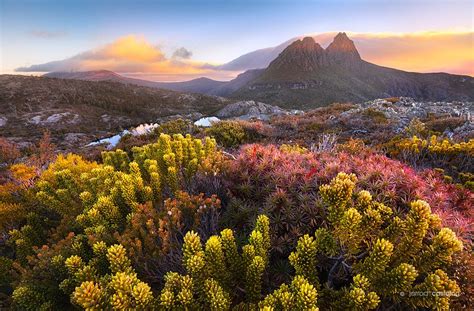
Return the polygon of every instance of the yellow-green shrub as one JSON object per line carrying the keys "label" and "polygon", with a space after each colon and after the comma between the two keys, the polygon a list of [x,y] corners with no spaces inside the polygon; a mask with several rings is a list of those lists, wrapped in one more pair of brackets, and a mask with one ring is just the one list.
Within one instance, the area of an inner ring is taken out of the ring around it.
{"label": "yellow-green shrub", "polygon": [[216,139],[218,143],[225,147],[234,147],[239,145],[245,142],[247,138],[246,134],[244,129],[240,123],[236,121],[222,121],[214,123],[209,129],[206,130],[206,134],[210,135]]}

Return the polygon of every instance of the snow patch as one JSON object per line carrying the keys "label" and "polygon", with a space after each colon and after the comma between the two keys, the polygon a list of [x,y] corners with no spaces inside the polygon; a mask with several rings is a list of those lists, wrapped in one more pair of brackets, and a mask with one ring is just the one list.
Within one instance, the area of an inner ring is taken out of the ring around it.
{"label": "snow patch", "polygon": [[149,134],[156,128],[160,125],[156,123],[149,124],[145,123],[146,124],[141,124],[136,127],[129,130],[125,130],[111,137],[105,138],[89,143],[88,146],[92,146],[104,144],[107,145],[106,149],[111,149],[117,146],[123,136],[128,134],[134,136],[138,136],[142,135]]}
{"label": "snow patch", "polygon": [[111,137],[105,138],[89,143],[88,146],[93,146],[97,145],[106,144],[107,145],[106,149],[111,149],[115,147],[119,142],[122,137],[127,134],[130,134],[130,131],[126,130],[124,130],[124,131]]}
{"label": "snow patch", "polygon": [[7,118],[3,117],[0,117],[0,127],[1,127],[5,125],[6,125],[7,121]]}
{"label": "snow patch", "polygon": [[213,116],[211,117],[205,117],[198,120],[193,123],[197,126],[205,127],[209,127],[213,124],[212,123],[218,122],[221,120],[218,118]]}
{"label": "snow patch", "polygon": [[139,136],[141,135],[150,134],[155,128],[159,127],[159,124],[155,123],[150,124],[144,123],[146,124],[141,124],[130,131],[133,136]]}
{"label": "snow patch", "polygon": [[41,123],[41,116],[39,115],[37,116],[36,116],[30,119],[29,122],[33,124],[37,125]]}

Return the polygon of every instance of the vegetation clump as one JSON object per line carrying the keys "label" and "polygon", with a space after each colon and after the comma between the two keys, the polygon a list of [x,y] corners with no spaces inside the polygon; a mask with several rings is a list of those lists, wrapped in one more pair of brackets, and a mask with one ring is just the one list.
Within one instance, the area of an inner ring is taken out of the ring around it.
{"label": "vegetation clump", "polygon": [[222,121],[214,123],[207,131],[207,134],[210,135],[216,139],[218,143],[225,147],[235,147],[245,142],[247,138],[246,134],[244,129],[240,123],[236,121]]}
{"label": "vegetation clump", "polygon": [[[24,162],[16,154],[1,153],[7,163],[0,188],[0,305],[21,310],[58,310],[75,308],[93,310],[369,310],[390,308],[447,310],[469,305],[469,298],[461,295],[472,290],[472,229],[469,224],[472,214],[472,192],[443,179],[440,171],[419,172],[368,147],[358,139],[324,148],[291,143],[245,145],[231,154],[220,150],[218,145],[234,148],[246,141],[255,139],[246,123],[218,122],[207,131],[216,138],[162,133],[150,144],[102,152],[100,161],[89,161],[76,154],[60,154],[51,158],[47,143],[34,161]],[[419,139],[400,140],[396,150],[452,158],[472,156],[471,142],[457,143],[433,137],[429,140]],[[255,126],[255,133],[265,133],[265,129]],[[443,294],[418,295],[409,293],[439,293]],[[471,178],[467,171],[462,178]]]}

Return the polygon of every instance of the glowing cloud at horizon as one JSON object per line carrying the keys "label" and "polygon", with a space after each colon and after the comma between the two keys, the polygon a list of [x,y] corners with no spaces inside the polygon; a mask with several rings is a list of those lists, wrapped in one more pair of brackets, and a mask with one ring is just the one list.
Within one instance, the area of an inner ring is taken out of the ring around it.
{"label": "glowing cloud at horizon", "polygon": [[[167,58],[160,48],[149,43],[143,36],[130,35],[119,38],[113,42],[95,50],[87,51],[65,59],[16,69],[17,72],[39,72],[62,71],[85,71],[105,69],[121,73],[141,74],[160,77],[166,80],[170,79],[174,80],[180,77],[192,77],[196,75],[201,75],[212,74],[213,69],[203,68],[205,64],[182,58]],[[180,53],[184,48],[180,48]]]}
{"label": "glowing cloud at horizon", "polygon": [[[440,32],[394,33],[355,33],[347,32],[348,36],[354,41],[363,59],[379,65],[408,71],[423,72],[445,72],[468,75],[474,76],[474,32]],[[336,32],[327,33],[312,35],[316,41],[325,46],[329,45]]]}
{"label": "glowing cloud at horizon", "polygon": [[[135,35],[127,35],[97,49],[87,51],[65,59],[16,69],[17,72],[83,71],[105,69],[138,77],[143,76],[152,80],[175,81],[191,79],[202,76],[218,79],[229,79],[235,76],[238,72],[230,72],[216,69],[201,62],[190,59],[192,52],[187,50],[183,47],[177,50],[171,57],[167,57],[159,47],[150,43],[143,36]],[[354,41],[363,59],[378,65],[409,71],[424,72],[445,72],[470,75],[474,76],[474,32],[425,32],[401,34],[391,33],[355,33],[347,32],[348,36]],[[327,46],[336,33],[329,32],[320,34],[310,34],[323,46]]]}

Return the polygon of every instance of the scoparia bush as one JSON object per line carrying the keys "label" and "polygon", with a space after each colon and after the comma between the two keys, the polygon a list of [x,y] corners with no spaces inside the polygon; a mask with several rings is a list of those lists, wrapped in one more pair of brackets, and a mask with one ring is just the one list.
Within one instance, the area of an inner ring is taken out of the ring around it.
{"label": "scoparia bush", "polygon": [[406,165],[369,150],[357,153],[345,149],[341,151],[310,153],[300,153],[282,151],[277,146],[248,145],[243,148],[236,160],[231,162],[226,171],[226,179],[229,183],[229,188],[232,199],[223,215],[227,225],[236,228],[248,228],[258,213],[264,213],[270,216],[275,235],[273,248],[287,253],[296,242],[297,238],[307,232],[314,231],[319,226],[323,207],[319,195],[319,185],[329,182],[340,172],[357,175],[356,188],[368,190],[376,200],[385,204],[400,213],[406,213],[412,201],[419,199],[427,201],[435,212],[441,214],[444,224],[467,238],[471,230],[469,222],[473,210],[472,205],[473,193],[446,183],[435,174],[418,173]]}
{"label": "scoparia bush", "polygon": [[289,147],[280,148],[273,146],[250,145],[243,148],[237,159],[233,161],[227,170],[226,179],[229,183],[229,188],[232,199],[223,215],[228,226],[248,231],[258,214],[263,213],[269,216],[275,237],[273,247],[285,253],[289,252],[299,236],[315,228],[319,215],[319,211],[315,206],[318,185],[316,181],[316,173],[319,169],[319,163],[311,152],[289,152]]}
{"label": "scoparia bush", "polygon": [[160,295],[160,305],[166,310],[190,309],[229,310],[233,301],[240,301],[243,305],[252,306],[260,300],[262,288],[262,277],[269,262],[270,234],[269,221],[266,216],[259,216],[246,244],[239,253],[233,231],[227,228],[218,235],[211,236],[203,246],[198,234],[192,231],[186,234],[183,247],[183,265],[188,273],[184,276],[174,272],[169,272],[165,278],[165,285]]}
{"label": "scoparia bush", "polygon": [[[218,236],[211,236],[203,246],[198,235],[193,232],[186,234],[183,250],[183,264],[188,274],[169,273],[166,278],[166,284],[160,296],[160,305],[168,309],[187,308],[202,308],[214,310],[228,310],[233,303],[239,308],[251,308],[257,306],[261,309],[276,310],[372,310],[378,308],[385,309],[391,306],[402,308],[424,308],[448,310],[452,297],[460,294],[459,285],[445,273],[452,263],[453,256],[463,250],[463,244],[450,229],[441,227],[439,216],[431,213],[430,205],[420,200],[412,202],[408,214],[397,216],[392,208],[374,200],[368,191],[355,191],[356,176],[340,173],[329,184],[321,185],[320,190],[325,210],[322,226],[312,235],[306,234],[299,239],[296,248],[288,257],[296,273],[289,285],[283,284],[276,290],[265,295],[262,285],[262,277],[271,262],[268,252],[270,243],[268,232],[270,221],[264,216],[259,216],[254,230],[250,233],[249,242],[239,253],[232,231],[227,229]],[[408,293],[431,293],[418,296]]]}
{"label": "scoparia bush", "polygon": [[243,143],[247,140],[247,136],[245,131],[243,127],[239,122],[235,121],[222,121],[213,123],[211,127],[206,130],[206,133],[216,139],[218,143],[225,147],[235,147]]}
{"label": "scoparia bush", "polygon": [[394,141],[387,143],[387,149],[390,155],[399,159],[415,167],[430,168],[438,168],[443,169],[445,174],[451,177],[456,181],[461,182],[468,188],[470,187],[469,181],[464,181],[465,174],[474,171],[474,138],[464,142],[454,142],[449,139],[440,137],[433,135],[429,138],[425,139],[415,135],[410,138],[396,139]]}
{"label": "scoparia bush", "polygon": [[[65,303],[63,297],[53,294],[61,281],[61,274],[52,275],[46,271],[52,267],[43,261],[38,256],[51,258],[73,254],[88,260],[94,244],[100,242],[109,244],[124,243],[127,252],[133,256],[133,262],[145,279],[158,278],[175,265],[173,261],[162,264],[169,254],[175,254],[182,242],[185,231],[193,229],[208,236],[217,232],[219,201],[216,196],[193,195],[182,191],[188,188],[196,174],[215,176],[222,162],[214,140],[209,138],[199,140],[188,136],[176,135],[172,137],[162,134],[157,143],[134,148],[132,156],[120,150],[103,153],[103,164],[87,161],[76,155],[59,156],[40,176],[32,188],[28,190],[31,196],[22,195],[23,199],[29,198],[28,205],[7,202],[2,199],[0,212],[26,211],[24,216],[3,219],[7,228],[13,225],[15,229],[8,234],[8,250],[18,262],[18,280],[12,283],[26,284],[29,293],[45,303],[58,308]],[[44,244],[52,246],[47,256],[37,248]],[[32,272],[44,275],[47,281],[32,278]],[[64,243],[70,232],[75,234],[74,242]],[[18,182],[15,187],[23,187]],[[30,205],[35,208],[24,209]]]}

